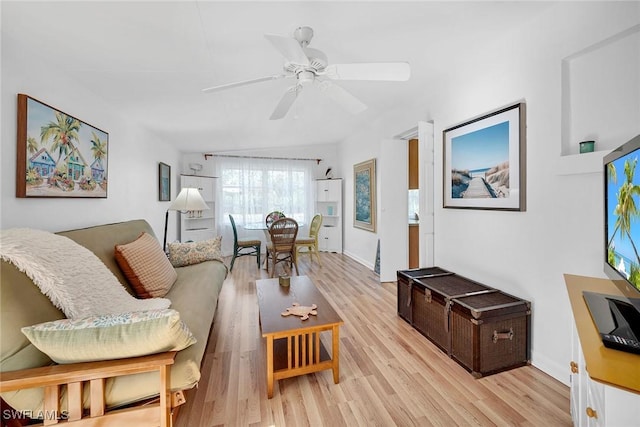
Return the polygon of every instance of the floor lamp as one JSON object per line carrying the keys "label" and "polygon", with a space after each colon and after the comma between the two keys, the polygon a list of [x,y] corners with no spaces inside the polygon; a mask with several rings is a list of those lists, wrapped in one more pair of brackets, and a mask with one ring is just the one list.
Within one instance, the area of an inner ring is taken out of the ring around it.
{"label": "floor lamp", "polygon": [[163,245],[163,249],[166,253],[167,228],[169,211],[179,211],[184,214],[188,211],[200,211],[209,209],[209,206],[205,202],[197,188],[183,188],[175,200],[171,204],[167,210],[165,216],[164,236]]}

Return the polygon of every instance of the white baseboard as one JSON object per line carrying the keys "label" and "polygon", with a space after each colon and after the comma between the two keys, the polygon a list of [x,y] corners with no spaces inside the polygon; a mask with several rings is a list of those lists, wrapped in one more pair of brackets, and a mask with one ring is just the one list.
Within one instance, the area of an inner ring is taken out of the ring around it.
{"label": "white baseboard", "polygon": [[347,251],[343,251],[343,254],[349,257],[355,261],[370,269],[370,270],[374,270],[374,265],[357,256],[354,254]]}
{"label": "white baseboard", "polygon": [[550,359],[544,355],[538,354],[532,351],[531,357],[532,361],[532,365],[561,382],[567,386],[570,386],[570,375],[568,365],[563,365],[554,360]]}

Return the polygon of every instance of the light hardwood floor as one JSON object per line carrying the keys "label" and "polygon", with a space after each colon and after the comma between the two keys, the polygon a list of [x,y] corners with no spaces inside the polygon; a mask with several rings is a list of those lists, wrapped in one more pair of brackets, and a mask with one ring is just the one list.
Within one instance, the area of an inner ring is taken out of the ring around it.
{"label": "light hardwood floor", "polygon": [[264,269],[257,269],[254,257],[240,257],[223,285],[213,328],[202,368],[202,376],[198,389],[191,391],[175,422],[177,427],[239,426],[245,425],[264,426],[455,426],[570,426],[569,388],[532,366],[523,367],[477,380],[396,315],[396,283],[380,284],[376,274],[344,255],[321,253],[323,268],[305,259],[299,262],[300,274],[309,276],[346,323],[340,331],[340,383],[334,385],[331,370],[281,381],[275,383],[273,399],[267,399],[264,341],[259,330],[255,280],[269,277]]}

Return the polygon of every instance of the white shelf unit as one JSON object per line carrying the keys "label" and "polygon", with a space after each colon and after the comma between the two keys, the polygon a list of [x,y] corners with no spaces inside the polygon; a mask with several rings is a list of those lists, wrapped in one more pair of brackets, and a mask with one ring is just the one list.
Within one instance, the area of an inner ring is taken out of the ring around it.
{"label": "white shelf unit", "polygon": [[215,209],[215,193],[216,181],[215,177],[191,175],[181,175],[180,180],[180,188],[197,188],[209,208],[208,210],[191,212],[180,212],[180,242],[195,241],[200,241],[214,238],[217,234],[216,230]]}
{"label": "white shelf unit", "polygon": [[319,233],[318,240],[318,251],[342,253],[343,244],[342,239],[343,220],[342,219],[342,199],[343,195],[342,186],[342,179],[323,179],[316,182],[316,212],[322,214],[323,218],[322,226]]}

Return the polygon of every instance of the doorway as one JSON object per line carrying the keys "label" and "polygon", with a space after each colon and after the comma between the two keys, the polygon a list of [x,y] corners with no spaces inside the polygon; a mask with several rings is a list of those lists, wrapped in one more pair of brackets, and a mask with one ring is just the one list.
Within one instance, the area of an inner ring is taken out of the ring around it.
{"label": "doorway", "polygon": [[419,142],[417,138],[408,140],[408,228],[408,263],[409,269],[418,268],[420,265],[420,252],[419,248],[420,238],[420,219],[419,215],[420,209],[420,190],[419,185],[420,181],[419,166]]}
{"label": "doorway", "polygon": [[407,189],[408,193],[406,239],[407,254],[405,258],[408,268],[430,267],[435,265],[434,248],[434,209],[435,205],[434,156],[434,122],[419,121],[416,127],[395,136],[396,140],[406,141],[407,147]]}

